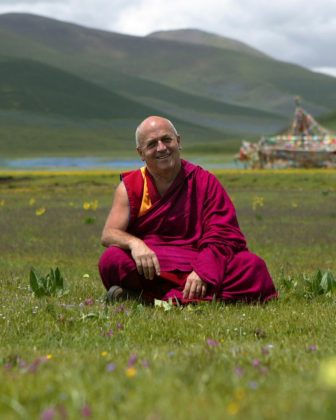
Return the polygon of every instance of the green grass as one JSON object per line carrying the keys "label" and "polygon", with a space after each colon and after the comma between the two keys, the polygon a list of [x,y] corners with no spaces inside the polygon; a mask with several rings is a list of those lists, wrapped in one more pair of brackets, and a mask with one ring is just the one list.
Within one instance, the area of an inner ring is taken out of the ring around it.
{"label": "green grass", "polygon": [[[118,182],[118,174],[105,172],[61,173],[0,173],[0,215],[1,219],[0,264],[0,327],[1,331],[0,364],[0,416],[5,419],[38,418],[48,408],[56,410],[58,418],[78,419],[90,410],[94,419],[118,418],[133,419],[207,418],[268,419],[333,419],[336,413],[335,388],[330,388],[320,375],[320,363],[335,353],[335,295],[309,297],[303,276],[312,277],[317,269],[336,271],[334,247],[336,232],[336,172],[319,170],[274,172],[258,171],[219,171],[217,175],[234,200],[241,227],[247,238],[251,250],[265,259],[280,292],[280,299],[263,306],[209,304],[165,311],[130,302],[105,307],[103,301],[104,291],[97,272],[97,261],[102,250],[98,239],[111,203],[113,191]],[[29,288],[29,271],[32,266],[45,275],[51,267],[58,266],[65,277],[69,294],[63,297],[34,298]],[[98,200],[98,210],[83,210],[83,202]],[[263,197],[263,206],[252,207],[257,197]],[[39,217],[35,213],[40,207],[47,211]],[[127,370],[129,360],[133,355],[133,369]],[[209,345],[208,339],[216,340],[215,346]],[[85,223],[90,217],[95,223]]]}

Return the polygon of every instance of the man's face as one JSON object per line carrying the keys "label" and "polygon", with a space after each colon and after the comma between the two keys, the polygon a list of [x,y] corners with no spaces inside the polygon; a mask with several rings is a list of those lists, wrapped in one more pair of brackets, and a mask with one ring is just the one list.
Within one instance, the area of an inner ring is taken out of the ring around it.
{"label": "man's face", "polygon": [[146,162],[148,169],[154,171],[152,172],[170,170],[180,166],[180,154],[179,150],[180,146],[180,136],[177,136],[169,124],[164,122],[160,122],[158,123],[154,123],[147,126],[142,130],[139,146],[137,149],[142,160]]}

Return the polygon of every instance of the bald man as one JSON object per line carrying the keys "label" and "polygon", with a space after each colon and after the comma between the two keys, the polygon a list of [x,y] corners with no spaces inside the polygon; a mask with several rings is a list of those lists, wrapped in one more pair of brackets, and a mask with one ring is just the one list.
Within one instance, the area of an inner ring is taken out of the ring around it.
{"label": "bald man", "polygon": [[228,195],[215,176],[200,167],[181,159],[181,139],[174,126],[169,120],[155,115],[145,119],[136,129],[136,149],[145,166],[137,170],[121,174],[121,181],[115,192],[113,203],[102,234],[102,244],[107,248],[99,262],[100,273],[109,301],[138,297],[146,303],[152,303],[154,299],[169,300],[183,304],[201,301],[222,300],[229,301],[264,302],[277,296],[272,280],[262,259],[248,251],[245,239],[239,227],[233,205]]}

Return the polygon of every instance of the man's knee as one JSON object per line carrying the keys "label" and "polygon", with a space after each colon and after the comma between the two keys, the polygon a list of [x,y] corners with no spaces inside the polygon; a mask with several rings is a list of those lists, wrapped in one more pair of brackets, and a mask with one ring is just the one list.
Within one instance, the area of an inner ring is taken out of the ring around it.
{"label": "man's knee", "polygon": [[265,261],[261,258],[255,254],[254,254],[249,251],[243,251],[237,254],[236,254],[234,258],[234,262],[239,264],[246,269],[252,270],[252,271],[257,273],[260,272],[267,271],[267,269]]}
{"label": "man's knee", "polygon": [[124,275],[124,271],[129,270],[134,263],[131,257],[129,252],[120,248],[115,246],[111,246],[105,250],[100,258],[98,265],[99,271],[104,284],[110,283],[112,278],[116,280],[120,279]]}

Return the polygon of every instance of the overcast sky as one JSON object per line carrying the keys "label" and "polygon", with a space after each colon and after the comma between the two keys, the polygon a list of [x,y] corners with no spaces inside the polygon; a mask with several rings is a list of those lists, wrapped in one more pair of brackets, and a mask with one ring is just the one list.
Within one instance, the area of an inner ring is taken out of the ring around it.
{"label": "overcast sky", "polygon": [[97,28],[134,35],[146,35],[152,31],[185,28],[196,28],[226,36],[242,41],[267,53],[275,58],[304,65],[336,76],[336,0],[202,0],[20,0],[0,0],[0,13],[15,12],[28,12]]}

